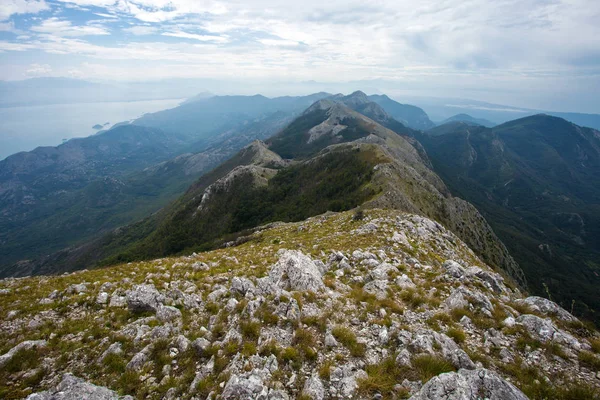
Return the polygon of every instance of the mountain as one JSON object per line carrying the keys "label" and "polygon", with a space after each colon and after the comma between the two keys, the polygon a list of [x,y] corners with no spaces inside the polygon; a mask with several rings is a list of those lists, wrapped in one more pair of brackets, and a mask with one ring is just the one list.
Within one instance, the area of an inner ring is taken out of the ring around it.
{"label": "mountain", "polygon": [[[600,280],[600,149],[600,132],[578,126],[559,118],[545,115],[537,115],[509,122],[490,129],[480,126],[454,125],[454,131],[443,125],[419,137],[435,169],[455,195],[465,199],[474,204],[486,218],[525,272],[531,289],[536,293],[549,296],[578,313],[598,320],[597,311],[600,307],[600,297],[597,290]],[[449,129],[444,132],[434,132],[439,129]]]}
{"label": "mountain", "polygon": [[[328,211],[343,211],[360,205],[371,208],[393,208],[428,216],[445,224],[491,264],[525,286],[522,272],[482,217],[472,205],[458,198],[452,197],[441,179],[430,169],[428,160],[411,144],[413,138],[400,135],[348,107],[344,103],[363,107],[364,96],[359,92],[349,97],[319,100],[279,133],[263,143],[255,142],[193,184],[183,196],[158,213],[142,221],[120,229],[78,248],[72,248],[19,268],[35,273],[45,273],[62,269],[76,269],[94,265],[143,259],[214,247],[227,237],[260,224],[277,221],[296,221]],[[376,104],[368,109],[378,109]]]}
{"label": "mountain", "polygon": [[487,127],[492,127],[498,125],[488,120],[481,118],[475,118],[467,114],[461,113],[448,118],[437,125],[442,125],[451,122],[463,122],[469,124],[477,125],[481,125]]}
{"label": "mountain", "polygon": [[380,105],[388,113],[394,118],[400,122],[411,128],[421,130],[425,130],[435,126],[423,109],[416,106],[398,103],[385,95],[369,95],[369,100]]}
{"label": "mountain", "polygon": [[146,126],[186,135],[197,141],[207,140],[219,133],[232,129],[236,129],[242,126],[259,120],[277,112],[294,113],[299,113],[315,101],[328,96],[328,93],[317,93],[309,96],[268,98],[261,95],[249,96],[216,96],[198,99],[190,102],[186,102],[175,108],[154,113],[149,113],[133,122],[137,125]]}
{"label": "mountain", "polygon": [[[305,102],[324,95],[324,93],[305,97],[281,97],[275,106],[268,105],[260,116],[247,117],[246,105],[255,113],[261,110],[252,102],[237,98],[216,99],[224,109],[234,109],[238,115],[245,114],[234,122],[230,121],[199,141],[194,135],[187,135],[124,123],[108,131],[103,131],[87,138],[75,139],[56,147],[46,147],[13,155],[0,163],[0,275],[29,273],[25,263],[21,263],[15,272],[12,268],[15,262],[47,255],[68,246],[83,242],[103,232],[148,216],[181,195],[194,180],[234,154],[253,140],[268,138],[286,125]],[[231,107],[227,106],[227,99],[232,100]],[[286,111],[270,111],[280,107]],[[188,112],[195,113],[193,106]],[[179,113],[178,107],[171,112]],[[205,103],[212,104],[209,98]]]}
{"label": "mountain", "polygon": [[565,119],[580,126],[589,127],[595,129],[600,129],[600,114],[551,111],[525,108],[508,105],[496,104],[469,99],[421,97],[407,96],[406,98],[411,104],[415,104],[425,110],[432,119],[441,121],[451,117],[459,113],[466,113],[474,118],[487,120],[491,122],[495,125],[517,119],[539,114],[541,113]]}
{"label": "mountain", "polygon": [[257,227],[236,243],[213,251],[117,265],[112,267],[60,275],[0,280],[0,397],[8,399],[146,399],[327,399],[331,398],[436,400],[481,398],[515,400],[576,399],[597,400],[600,395],[600,333],[554,303],[541,297],[527,297],[473,253],[461,239],[437,222],[417,215],[391,210],[366,210],[324,214],[298,222]]}

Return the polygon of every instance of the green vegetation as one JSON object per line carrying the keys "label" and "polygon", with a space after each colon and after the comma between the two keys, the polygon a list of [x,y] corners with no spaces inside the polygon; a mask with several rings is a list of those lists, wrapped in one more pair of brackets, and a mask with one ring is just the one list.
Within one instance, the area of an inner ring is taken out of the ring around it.
{"label": "green vegetation", "polygon": [[194,217],[201,196],[191,197],[189,201],[175,204],[173,213],[155,232],[117,257],[111,259],[107,262],[120,262],[179,253],[185,250],[203,250],[213,247],[222,236],[260,225],[272,221],[297,221],[328,211],[341,211],[353,208],[374,195],[373,189],[366,187],[373,173],[373,155],[366,151],[339,151],[325,154],[310,162],[294,165],[281,170],[263,187],[253,186],[251,175],[245,175],[233,181],[228,189],[213,194],[214,198],[200,214]]}
{"label": "green vegetation", "polygon": [[348,328],[341,326],[335,326],[332,331],[332,335],[342,344],[347,348],[352,356],[356,357],[360,357],[364,356],[366,349],[365,344],[358,342],[356,336],[352,330]]}

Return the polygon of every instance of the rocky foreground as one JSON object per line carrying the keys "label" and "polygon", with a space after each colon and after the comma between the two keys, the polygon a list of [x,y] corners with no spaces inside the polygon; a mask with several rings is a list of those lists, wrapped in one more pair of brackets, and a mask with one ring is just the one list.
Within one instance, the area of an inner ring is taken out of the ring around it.
{"label": "rocky foreground", "polygon": [[300,223],[276,224],[262,228],[224,249],[184,257],[163,259],[53,277],[19,278],[0,281],[0,399],[118,399],[123,398],[182,399],[322,399],[326,398],[497,399],[595,399],[600,395],[600,334],[556,304],[540,297],[527,297],[511,282],[482,263],[464,243],[436,222],[418,216],[390,211],[367,211],[364,218],[354,213],[326,214]]}

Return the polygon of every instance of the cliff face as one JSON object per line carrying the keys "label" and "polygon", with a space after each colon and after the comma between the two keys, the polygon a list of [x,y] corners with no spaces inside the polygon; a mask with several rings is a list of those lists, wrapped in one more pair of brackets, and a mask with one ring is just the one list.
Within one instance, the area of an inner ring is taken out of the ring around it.
{"label": "cliff face", "polygon": [[264,226],[224,248],[200,254],[135,263],[53,277],[8,278],[0,282],[0,393],[6,398],[28,397],[32,400],[62,398],[118,399],[123,395],[159,399],[218,398],[227,399],[356,398],[471,399],[471,393],[491,399],[596,398],[600,382],[596,375],[600,364],[600,335],[548,299],[524,296],[517,287],[487,266],[463,241],[439,223],[415,214],[373,209],[362,212],[327,213],[301,222]]}

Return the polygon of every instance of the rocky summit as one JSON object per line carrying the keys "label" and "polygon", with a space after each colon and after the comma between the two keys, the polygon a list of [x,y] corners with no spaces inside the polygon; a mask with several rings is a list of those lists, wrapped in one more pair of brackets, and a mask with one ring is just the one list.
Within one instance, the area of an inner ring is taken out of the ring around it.
{"label": "rocky summit", "polygon": [[375,209],[323,214],[297,223],[275,223],[258,228],[220,249],[198,254],[118,265],[113,267],[45,277],[9,278],[0,281],[0,397],[7,399],[271,399],[373,399],[454,400],[595,399],[600,390],[600,335],[596,330],[550,300],[524,294],[509,276],[488,266],[458,237],[438,223],[424,217],[397,211]]}

